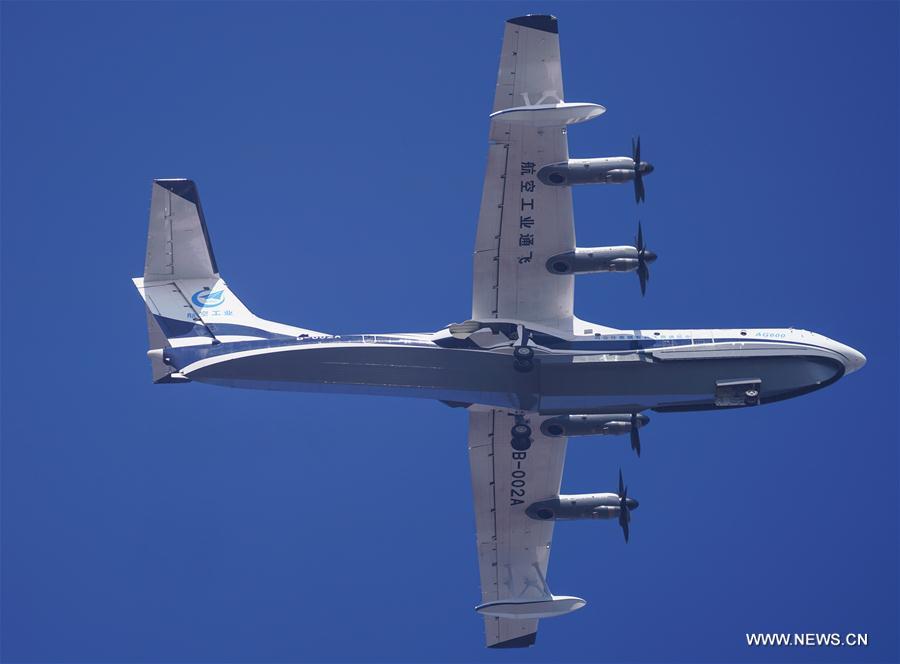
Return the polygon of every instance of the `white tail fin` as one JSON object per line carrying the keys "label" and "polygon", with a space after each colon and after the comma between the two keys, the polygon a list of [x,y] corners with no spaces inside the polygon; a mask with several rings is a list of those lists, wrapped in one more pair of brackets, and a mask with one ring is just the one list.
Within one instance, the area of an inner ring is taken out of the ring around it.
{"label": "white tail fin", "polygon": [[144,276],[133,280],[146,303],[151,364],[154,382],[172,382],[174,369],[163,363],[162,353],[153,352],[165,347],[267,339],[288,339],[309,336],[327,336],[322,333],[260,319],[250,312],[229,288],[219,274],[195,182],[183,179],[154,180],[152,191],[148,237]]}

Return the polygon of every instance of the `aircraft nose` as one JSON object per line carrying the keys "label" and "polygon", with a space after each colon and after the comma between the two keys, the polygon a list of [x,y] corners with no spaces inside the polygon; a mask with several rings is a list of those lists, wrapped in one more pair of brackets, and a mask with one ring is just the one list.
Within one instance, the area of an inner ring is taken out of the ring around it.
{"label": "aircraft nose", "polygon": [[627,498],[626,501],[626,505],[629,511],[633,511],[635,509],[639,506],[639,502],[636,500],[632,498]]}
{"label": "aircraft nose", "polygon": [[867,361],[865,356],[854,348],[834,340],[826,338],[825,347],[839,355],[844,366],[844,375],[852,373],[863,367]]}

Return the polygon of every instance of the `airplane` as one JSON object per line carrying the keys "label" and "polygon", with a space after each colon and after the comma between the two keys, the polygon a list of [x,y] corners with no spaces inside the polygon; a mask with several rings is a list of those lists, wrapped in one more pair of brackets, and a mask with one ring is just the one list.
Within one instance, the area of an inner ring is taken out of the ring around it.
{"label": "airplane", "polygon": [[855,349],[811,331],[789,328],[621,330],[582,320],[573,311],[575,275],[606,271],[637,272],[644,293],[655,254],[646,248],[640,226],[635,247],[576,247],[571,191],[574,184],[634,183],[636,202],[644,200],[644,179],[654,168],[642,159],[637,139],[631,157],[569,159],[567,128],[605,113],[600,104],[564,102],[557,19],[547,15],[526,15],[506,21],[489,134],[488,159],[475,243],[471,318],[433,332],[335,335],[257,318],[221,278],[195,183],[186,179],[157,179],[153,183],[144,275],[133,280],[146,305],[152,381],[171,384],[198,382],[241,388],[404,396],[438,400],[469,412],[468,440],[482,595],[476,611],[484,617],[487,647],[522,648],[535,643],[539,619],[567,614],[587,604],[581,597],[552,595],[546,579],[555,520],[616,519],[627,543],[632,512],[639,503],[629,495],[620,470],[616,493],[560,494],[567,439],[574,436],[629,435],[632,450],[641,455],[640,431],[649,421],[646,410],[660,413],[753,407],[799,396],[822,388],[863,367],[866,358]]}

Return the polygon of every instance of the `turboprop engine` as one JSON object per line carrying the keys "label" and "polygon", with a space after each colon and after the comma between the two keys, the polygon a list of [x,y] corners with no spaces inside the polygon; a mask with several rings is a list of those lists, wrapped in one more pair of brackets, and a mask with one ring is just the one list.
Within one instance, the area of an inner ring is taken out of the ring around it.
{"label": "turboprop engine", "polygon": [[545,184],[552,186],[566,186],[580,184],[624,183],[633,180],[635,173],[634,161],[627,157],[601,157],[599,158],[575,159],[549,164],[541,168],[538,172],[538,178]]}
{"label": "turboprop engine", "polygon": [[[570,520],[609,519],[618,517],[620,511],[619,496],[614,493],[560,495],[556,498],[537,502],[529,506],[526,510],[526,514],[533,519],[540,520]],[[635,499],[629,499],[629,509],[634,509],[639,505]]]}
{"label": "turboprop engine", "polygon": [[[636,247],[630,246],[610,246],[602,247],[577,248],[573,251],[555,255],[547,260],[546,266],[549,271],[555,274],[596,273],[599,272],[626,272],[638,270],[640,264],[639,253]],[[647,251],[645,260],[649,263],[654,261],[657,257],[654,252]]]}
{"label": "turboprop engine", "polygon": [[533,503],[526,509],[526,513],[530,518],[543,521],[556,520],[617,519],[627,542],[629,534],[630,512],[639,506],[638,501],[627,496],[627,488],[624,484],[620,469],[619,476],[619,493],[607,493],[560,495],[554,498]]}
{"label": "turboprop engine", "polygon": [[545,263],[546,268],[550,273],[562,275],[607,272],[637,272],[642,294],[646,293],[646,286],[649,279],[649,265],[657,260],[657,254],[646,247],[640,222],[634,246],[618,246],[583,248],[576,247],[574,251],[565,252],[551,256]]}
{"label": "turboprop engine", "polygon": [[548,164],[539,169],[537,174],[540,181],[549,186],[570,186],[578,184],[594,184],[621,183],[634,181],[636,202],[644,201],[645,194],[643,176],[653,172],[654,168],[652,164],[641,160],[640,149],[640,137],[632,141],[632,157],[607,157],[580,159],[570,159],[566,161]]}
{"label": "turboprop engine", "polygon": [[562,415],[542,421],[541,428],[542,433],[549,437],[564,437],[598,435],[613,435],[630,434],[631,447],[639,457],[641,448],[639,430],[649,422],[649,416],[637,413],[628,414],[582,414]]}
{"label": "turboprop engine", "polygon": [[563,415],[545,420],[541,425],[541,432],[550,437],[600,435],[617,435],[630,433],[633,427],[632,418],[634,419],[638,428],[646,425],[650,418],[642,414],[606,414],[600,415],[586,414],[584,415]]}

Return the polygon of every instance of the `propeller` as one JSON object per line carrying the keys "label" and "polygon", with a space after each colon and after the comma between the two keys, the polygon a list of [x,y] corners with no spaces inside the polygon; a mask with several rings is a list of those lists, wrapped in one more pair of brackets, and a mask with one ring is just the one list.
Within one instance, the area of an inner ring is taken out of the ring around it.
{"label": "propeller", "polygon": [[638,415],[635,411],[631,416],[631,429],[630,433],[631,443],[631,447],[636,453],[638,457],[640,457],[641,449],[638,420]]}
{"label": "propeller", "polygon": [[657,259],[657,255],[645,246],[641,225],[639,221],[638,234],[636,240],[636,247],[638,255],[638,262],[637,273],[640,283],[642,296],[645,295],[647,283],[649,279],[649,270],[648,265]]}
{"label": "propeller", "polygon": [[619,473],[619,486],[618,490],[620,511],[619,513],[618,522],[623,532],[624,538],[627,544],[629,537],[629,531],[630,513],[627,504],[627,486],[624,485],[622,472],[620,468]]}
{"label": "propeller", "polygon": [[634,162],[634,184],[635,200],[637,204],[645,200],[645,191],[643,181],[643,175],[644,171],[640,157],[641,148],[640,147],[640,135],[636,140],[632,137],[632,158]]}

